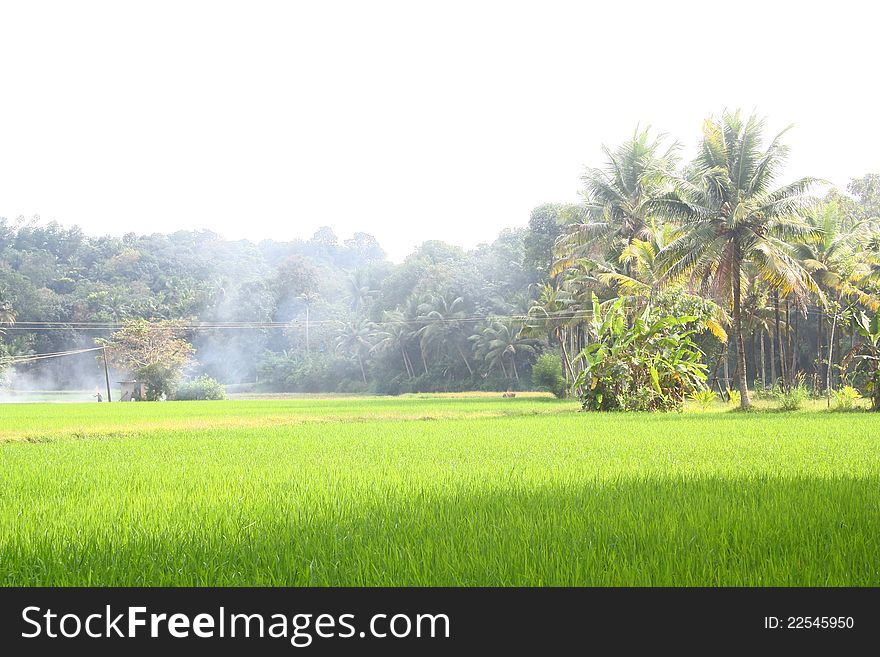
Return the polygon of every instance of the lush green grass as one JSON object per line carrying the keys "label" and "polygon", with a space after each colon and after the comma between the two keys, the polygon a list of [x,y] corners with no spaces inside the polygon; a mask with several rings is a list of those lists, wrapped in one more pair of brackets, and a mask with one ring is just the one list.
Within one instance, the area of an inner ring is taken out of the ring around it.
{"label": "lush green grass", "polygon": [[58,585],[479,585],[880,585],[880,418],[870,413],[693,413],[661,415],[574,414],[575,404],[543,398],[488,398],[358,399],[141,404],[0,406],[0,501],[0,583]]}

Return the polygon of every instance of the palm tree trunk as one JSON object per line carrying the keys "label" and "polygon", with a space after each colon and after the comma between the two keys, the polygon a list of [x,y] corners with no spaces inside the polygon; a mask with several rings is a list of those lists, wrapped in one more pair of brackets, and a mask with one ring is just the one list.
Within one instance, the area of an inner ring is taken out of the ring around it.
{"label": "palm tree trunk", "polygon": [[504,378],[507,379],[508,377],[507,371],[505,366],[503,362],[503,357],[499,359],[499,360],[502,370]]}
{"label": "palm tree trunk", "polygon": [[764,335],[764,328],[762,327],[759,331],[760,350],[761,374],[762,387],[765,391],[767,387],[766,370],[765,344]]}
{"label": "palm tree trunk", "polygon": [[738,247],[734,256],[733,279],[733,300],[734,322],[737,353],[737,375],[740,394],[740,409],[746,410],[750,408],[751,404],[747,382],[745,350],[742,328],[741,305],[741,261]]}
{"label": "palm tree trunk", "polygon": [[777,381],[777,361],[775,352],[776,350],[776,341],[773,335],[769,334],[770,353],[771,387],[775,386]]}
{"label": "palm tree trunk", "polygon": [[470,375],[473,376],[473,371],[463,351],[462,350],[460,345],[457,345],[457,347],[458,351],[464,362]]}
{"label": "palm tree trunk", "polygon": [[360,354],[358,354],[357,359],[358,357],[358,361],[362,375],[363,382],[366,384],[367,382],[365,374],[365,368],[364,370],[363,360]]}
{"label": "palm tree trunk", "polygon": [[[572,383],[576,377],[573,371],[569,356],[565,346],[565,336],[563,335],[557,334],[557,338],[560,344],[562,355],[563,368],[566,375],[567,381],[570,374]],[[558,332],[561,332],[561,329],[557,329]]]}
{"label": "palm tree trunk", "polygon": [[818,311],[816,350],[817,359],[816,364],[817,382],[819,386],[819,390],[821,390],[821,374],[823,353],[822,342],[822,330],[824,317],[824,313],[821,306],[817,307]]}
{"label": "palm tree trunk", "polygon": [[751,362],[753,370],[753,381],[757,381],[758,377],[758,353],[756,345],[757,337],[754,327],[750,325],[750,342]]}
{"label": "palm tree trunk", "polygon": [[405,367],[406,372],[409,378],[412,378],[412,374],[408,360],[405,348],[402,344],[401,346],[401,351]]}
{"label": "palm tree trunk", "polygon": [[792,330],[788,331],[789,340],[790,366],[788,371],[789,375],[789,386],[793,385],[797,371],[797,346],[798,318],[796,308],[792,318],[789,299],[786,297],[786,309],[787,321]]}
{"label": "palm tree trunk", "polygon": [[778,349],[778,354],[780,369],[779,375],[782,381],[782,387],[787,390],[786,366],[785,359],[785,348],[780,323],[779,296],[778,291],[774,291],[774,309],[776,324],[775,330]]}
{"label": "palm tree trunk", "polygon": [[729,342],[724,347],[722,355],[723,374],[724,380],[724,386],[726,390],[730,390],[731,386],[730,378],[729,365]]}
{"label": "palm tree trunk", "polygon": [[828,362],[826,374],[826,390],[830,393],[832,389],[832,363],[833,349],[836,325],[838,316],[837,312],[835,312],[833,318],[829,340],[828,347]]}
{"label": "palm tree trunk", "polygon": [[512,359],[512,364],[514,375],[516,381],[519,381],[518,373],[515,361],[515,356],[513,356]]}

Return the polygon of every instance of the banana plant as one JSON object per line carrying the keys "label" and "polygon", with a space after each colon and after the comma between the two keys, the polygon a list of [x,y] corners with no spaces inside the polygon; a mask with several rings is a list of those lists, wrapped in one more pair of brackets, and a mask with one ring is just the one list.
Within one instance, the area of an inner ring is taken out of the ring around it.
{"label": "banana plant", "polygon": [[704,388],[707,371],[702,352],[690,337],[700,330],[695,327],[697,316],[656,316],[656,311],[649,305],[630,322],[624,300],[619,299],[602,307],[597,297],[593,295],[590,344],[577,355],[585,367],[579,374],[574,385],[585,410],[680,410],[687,394]]}
{"label": "banana plant", "polygon": [[867,371],[869,377],[866,387],[872,402],[872,410],[880,412],[880,313],[876,313],[871,319],[864,312],[860,312],[855,319],[855,329],[865,340],[860,344],[855,346],[845,357],[842,362],[842,366],[845,371],[851,363],[855,363],[854,369],[861,367]]}

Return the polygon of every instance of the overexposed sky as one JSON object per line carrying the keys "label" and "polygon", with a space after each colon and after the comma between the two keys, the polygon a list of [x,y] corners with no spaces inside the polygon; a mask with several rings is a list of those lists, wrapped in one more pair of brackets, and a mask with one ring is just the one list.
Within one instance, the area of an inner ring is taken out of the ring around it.
{"label": "overexposed sky", "polygon": [[470,247],[493,238],[504,227],[526,225],[531,208],[546,201],[576,201],[583,166],[602,164],[601,146],[627,138],[639,122],[671,135],[690,148],[698,139],[702,119],[727,107],[759,110],[774,131],[792,122],[790,177],[815,174],[843,187],[851,177],[880,171],[876,34],[880,10],[866,2],[675,2],[292,2],[80,2],[3,2],[0,6],[0,217],[41,215],[42,220],[82,226],[88,233],[169,232],[183,228],[209,228],[229,238],[308,238],[321,225],[331,225],[342,240],[359,230],[374,234],[395,261],[425,239],[440,239]]}

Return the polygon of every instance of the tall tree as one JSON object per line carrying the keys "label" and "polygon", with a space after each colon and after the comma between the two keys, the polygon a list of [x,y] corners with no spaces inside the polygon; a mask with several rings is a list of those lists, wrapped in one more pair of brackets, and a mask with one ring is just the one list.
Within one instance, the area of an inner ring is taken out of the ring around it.
{"label": "tall tree", "polygon": [[[592,245],[598,246],[605,260],[616,261],[633,240],[651,241],[657,226],[654,217],[654,201],[669,190],[669,178],[675,166],[677,144],[664,148],[662,135],[652,139],[648,130],[637,130],[632,137],[613,150],[603,146],[607,161],[603,168],[588,168],[583,177],[584,212],[568,225],[558,241],[557,250],[560,257],[550,272],[553,276],[571,265],[573,261],[587,253]],[[622,267],[625,274],[629,274],[629,264],[625,262]]]}
{"label": "tall tree", "polygon": [[414,334],[403,311],[395,311],[385,311],[381,325],[381,330],[376,333],[375,337],[376,341],[372,349],[376,353],[397,353],[401,355],[407,376],[413,379],[415,372],[408,351],[408,346]]}
{"label": "tall tree", "polygon": [[811,276],[792,253],[790,243],[819,237],[821,231],[803,222],[802,215],[813,203],[806,193],[818,180],[807,177],[779,187],[773,187],[789,150],[781,141],[784,131],[775,137],[767,148],[763,148],[764,120],[754,116],[744,120],[738,110],[704,122],[699,154],[689,169],[689,176],[676,179],[676,190],[652,206],[681,225],[677,235],[658,255],[664,269],[662,283],[685,281],[733,304],[733,335],[736,347],[738,385],[743,409],[750,408],[741,309],[744,265],[750,263],[759,276],[783,294],[805,299],[811,292],[822,295]]}
{"label": "tall tree", "polygon": [[193,347],[183,336],[185,328],[180,321],[164,320],[152,322],[141,319],[127,321],[107,339],[97,339],[96,343],[105,348],[108,358],[115,367],[147,383],[147,400],[159,400],[163,395],[171,397],[183,371],[194,351]]}
{"label": "tall tree", "polygon": [[[519,372],[517,366],[517,360],[532,356],[537,353],[538,340],[523,335],[516,324],[510,321],[493,320],[479,332],[468,338],[473,344],[475,356],[485,362],[489,371],[499,366],[505,378],[509,378],[512,373],[513,378],[519,381]],[[511,367],[507,369],[505,362],[509,362]]]}
{"label": "tall tree", "polygon": [[353,358],[358,363],[363,383],[367,384],[366,370],[364,362],[373,347],[373,341],[375,337],[375,324],[365,319],[343,323],[337,332],[336,349],[337,353]]}
{"label": "tall tree", "polygon": [[560,355],[563,374],[567,382],[573,381],[576,375],[573,369],[571,355],[566,347],[567,337],[567,330],[573,322],[576,309],[574,301],[567,290],[559,289],[548,283],[541,287],[539,297],[528,311],[528,316],[523,331],[528,337],[544,334],[556,341],[560,348]]}
{"label": "tall tree", "polygon": [[436,352],[445,347],[454,347],[464,363],[469,374],[473,376],[473,369],[465,353],[463,346],[468,334],[468,323],[472,323],[464,309],[464,300],[461,296],[451,299],[443,295],[434,295],[430,300],[422,304],[420,308],[421,316],[424,325],[419,331],[423,353]]}
{"label": "tall tree", "polygon": [[[797,253],[803,264],[825,293],[828,303],[818,308],[819,318],[817,325],[817,370],[822,367],[821,337],[826,317],[830,317],[824,385],[827,390],[832,388],[833,353],[835,336],[839,322],[858,301],[867,308],[876,308],[877,300],[858,285],[866,272],[864,254],[860,253],[860,239],[862,223],[850,230],[846,229],[837,201],[833,200],[824,203],[807,217],[808,222],[821,230],[821,239],[797,245]],[[850,300],[848,308],[845,300]]]}

